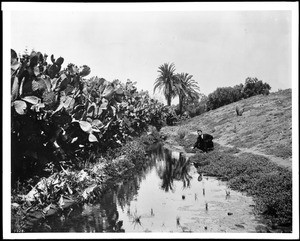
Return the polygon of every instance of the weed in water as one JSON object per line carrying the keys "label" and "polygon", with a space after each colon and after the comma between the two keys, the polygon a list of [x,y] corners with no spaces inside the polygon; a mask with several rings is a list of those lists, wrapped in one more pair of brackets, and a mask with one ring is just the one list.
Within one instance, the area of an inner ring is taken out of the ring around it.
{"label": "weed in water", "polygon": [[152,207],[151,210],[151,216],[154,216],[154,213]]}
{"label": "weed in water", "polygon": [[139,224],[141,226],[142,226],[141,221],[141,217],[142,216],[138,215],[135,214],[132,221],[132,224],[134,224],[134,229],[136,225]]}

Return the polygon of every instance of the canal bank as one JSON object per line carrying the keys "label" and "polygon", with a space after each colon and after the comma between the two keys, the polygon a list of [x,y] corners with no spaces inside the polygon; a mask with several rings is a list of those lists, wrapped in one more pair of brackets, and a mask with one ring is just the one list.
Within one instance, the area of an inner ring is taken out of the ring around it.
{"label": "canal bank", "polygon": [[291,168],[275,163],[266,157],[255,153],[244,152],[235,146],[231,147],[221,145],[214,140],[215,147],[213,151],[205,153],[197,149],[192,148],[198,136],[190,129],[196,124],[192,121],[176,126],[164,127],[160,132],[167,137],[164,145],[168,148],[174,146],[176,150],[186,152],[190,159],[196,166],[198,171],[207,175],[216,177],[220,180],[227,181],[229,187],[233,189],[247,194],[253,197],[255,203],[254,210],[257,214],[262,215],[268,227],[272,227],[266,232],[292,232],[293,215],[292,210],[292,173]]}
{"label": "canal bank", "polygon": [[223,182],[214,177],[199,174],[195,166],[189,160],[184,153],[167,149],[158,143],[149,149],[147,155],[147,165],[128,179],[121,179],[112,184],[99,196],[89,203],[74,206],[72,210],[58,215],[54,215],[39,225],[32,227],[31,232],[46,232],[45,228],[52,232],[221,232],[238,233],[257,232],[257,226],[262,230],[267,230],[267,226],[256,218],[253,212],[254,203],[252,198],[231,189]]}
{"label": "canal bank", "polygon": [[[253,184],[249,178],[254,172],[265,174],[266,170],[281,171],[274,166],[270,170],[270,164],[263,160],[260,164],[256,161],[240,163],[231,152],[217,145],[214,151],[207,154],[193,150],[194,154],[189,151],[191,139],[187,138],[182,138],[179,142],[169,137],[161,144],[142,139],[128,144],[127,149],[115,154],[120,156],[107,162],[102,159],[83,170],[76,172],[65,170],[60,173],[61,179],[52,178],[52,187],[59,187],[60,192],[52,193],[52,200],[47,200],[49,205],[39,206],[37,198],[31,203],[31,207],[26,209],[29,200],[22,206],[22,210],[26,210],[26,218],[22,220],[23,224],[27,221],[27,226],[23,230],[27,232],[231,232],[243,233],[252,232],[291,232],[291,225],[279,226],[272,222],[272,216],[266,213],[262,216],[261,208],[265,207],[265,198],[269,195],[267,201],[274,197],[272,186],[266,186],[264,196],[250,192]],[[17,203],[13,203],[13,209],[21,211]],[[260,181],[262,176],[256,175],[255,180]],[[282,213],[283,217],[288,218],[287,213]],[[254,189],[261,186],[258,182]],[[266,168],[258,170],[260,165]],[[44,193],[39,193],[41,198]],[[272,181],[274,177],[269,175]],[[72,176],[72,182],[68,181]],[[281,177],[286,174],[282,172]],[[77,188],[72,184],[76,183]]]}
{"label": "canal bank", "polygon": [[147,154],[147,160],[142,168],[120,178],[115,179],[106,186],[102,193],[94,192],[95,197],[89,201],[79,203],[39,221],[39,224],[31,227],[29,232],[186,232],[213,233],[218,232],[235,233],[280,232],[267,225],[264,219],[254,213],[254,202],[251,197],[228,187],[227,183],[215,177],[200,173],[189,154],[166,148],[160,142],[148,147]]}
{"label": "canal bank", "polygon": [[67,168],[61,167],[61,171],[52,173],[47,177],[42,174],[33,185],[29,182],[31,180],[26,180],[21,183],[17,183],[16,187],[12,189],[11,200],[11,232],[15,233],[32,232],[32,229],[38,226],[45,232],[51,232],[51,227],[47,225],[45,221],[54,216],[59,216],[63,221],[74,209],[74,207],[94,202],[97,198],[102,196],[104,192],[120,180],[130,179],[133,173],[138,173],[147,165],[146,158],[146,146],[161,140],[159,133],[155,135],[143,135],[135,140],[129,142],[122,147],[105,153],[105,156],[94,156],[82,164],[82,168],[76,169],[71,167]]}

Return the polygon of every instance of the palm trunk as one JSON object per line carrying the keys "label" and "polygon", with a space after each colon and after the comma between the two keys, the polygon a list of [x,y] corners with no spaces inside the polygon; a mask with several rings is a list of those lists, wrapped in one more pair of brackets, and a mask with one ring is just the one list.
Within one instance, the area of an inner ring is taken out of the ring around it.
{"label": "palm trunk", "polygon": [[169,95],[167,98],[167,105],[170,106],[171,106],[171,97]]}
{"label": "palm trunk", "polygon": [[167,102],[168,106],[171,106],[171,100],[172,98],[171,93],[172,87],[170,81],[169,84],[169,92],[167,98]]}
{"label": "palm trunk", "polygon": [[179,97],[179,110],[180,116],[182,114],[183,102],[183,98],[181,97]]}
{"label": "palm trunk", "polygon": [[182,93],[179,97],[179,110],[180,116],[182,113],[183,107],[184,97]]}

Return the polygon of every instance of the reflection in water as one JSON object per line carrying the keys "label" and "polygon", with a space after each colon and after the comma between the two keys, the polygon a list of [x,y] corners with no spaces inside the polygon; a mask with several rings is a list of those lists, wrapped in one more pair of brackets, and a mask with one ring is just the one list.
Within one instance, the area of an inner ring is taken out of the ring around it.
{"label": "reflection in water", "polygon": [[177,152],[171,152],[170,150],[161,148],[157,148],[157,149],[156,153],[151,155],[155,155],[156,161],[161,161],[160,165],[157,165],[157,170],[158,176],[162,179],[162,183],[161,188],[167,192],[170,191],[174,191],[173,184],[174,180],[180,181],[180,179],[183,183],[183,189],[191,187],[190,186],[190,181],[192,177],[193,176],[189,175],[190,167],[189,162],[183,154],[181,151],[178,156],[180,157],[176,158],[171,155]]}
{"label": "reflection in water", "polygon": [[123,221],[118,221],[119,215],[116,204],[116,196],[114,192],[110,190],[102,197],[99,204],[85,204],[75,210],[77,211],[73,213],[72,212],[69,218],[64,221],[58,231],[57,229],[52,231],[71,232],[125,232],[122,228]]}
{"label": "reflection in water", "polygon": [[[75,207],[72,212],[67,211],[63,214],[65,218],[60,215],[45,219],[44,223],[34,227],[33,232],[129,232],[169,231],[176,232],[188,232],[192,230],[199,232],[206,230],[209,224],[209,230],[219,231],[223,229],[230,231],[235,231],[234,220],[227,215],[228,211],[236,212],[235,218],[239,218],[243,222],[249,222],[249,230],[253,230],[253,222],[244,210],[249,210],[249,204],[244,200],[244,196],[234,191],[231,193],[225,185],[214,179],[203,178],[202,174],[199,175],[193,165],[190,165],[183,153],[173,152],[163,148],[159,143],[149,150],[147,162],[141,170],[133,174],[129,180],[119,182],[110,187],[105,193],[91,204],[85,204]],[[175,190],[182,184],[182,190]],[[223,199],[226,193],[226,200]]]}
{"label": "reflection in water", "polygon": [[[138,194],[140,183],[144,180],[146,176],[154,166],[157,174],[161,181],[161,187],[165,192],[174,191],[174,181],[182,181],[183,185],[183,189],[190,187],[190,181],[192,177],[189,173],[190,170],[188,161],[182,153],[171,152],[170,150],[163,148],[162,144],[155,144],[148,151],[148,162],[139,173],[135,173],[126,183],[120,183],[111,188],[93,204],[85,204],[78,206],[75,210],[70,213],[67,213],[67,218],[62,218],[63,216],[50,218],[43,226],[44,227],[49,224],[52,232],[124,232],[123,225],[123,220],[119,220],[119,215],[117,205],[123,212],[126,207],[127,214],[134,226],[142,226],[141,216],[137,214],[137,210],[131,211],[130,204],[135,199]],[[154,217],[154,211],[151,206],[149,214],[150,217]],[[42,227],[40,226],[32,231],[41,231]],[[181,199],[185,199],[184,194]]]}

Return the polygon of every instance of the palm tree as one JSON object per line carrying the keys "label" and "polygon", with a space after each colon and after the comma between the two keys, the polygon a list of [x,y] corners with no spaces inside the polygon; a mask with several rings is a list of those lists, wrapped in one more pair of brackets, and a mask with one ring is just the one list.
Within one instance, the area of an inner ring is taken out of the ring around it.
{"label": "palm tree", "polygon": [[197,82],[193,79],[193,75],[191,75],[187,73],[180,73],[182,74],[177,74],[177,78],[176,79],[178,80],[175,85],[176,87],[176,93],[178,94],[179,98],[179,110],[181,114],[182,112],[184,101],[189,99],[193,100],[198,99],[200,96],[200,92],[199,94],[200,89]]}
{"label": "palm tree", "polygon": [[168,64],[169,63],[165,63],[158,68],[159,75],[154,84],[154,93],[157,88],[161,91],[162,90],[165,97],[167,101],[167,105],[171,107],[171,101],[176,95],[176,91],[175,84],[177,80],[177,75],[174,74],[175,70],[175,67],[174,63]]}

